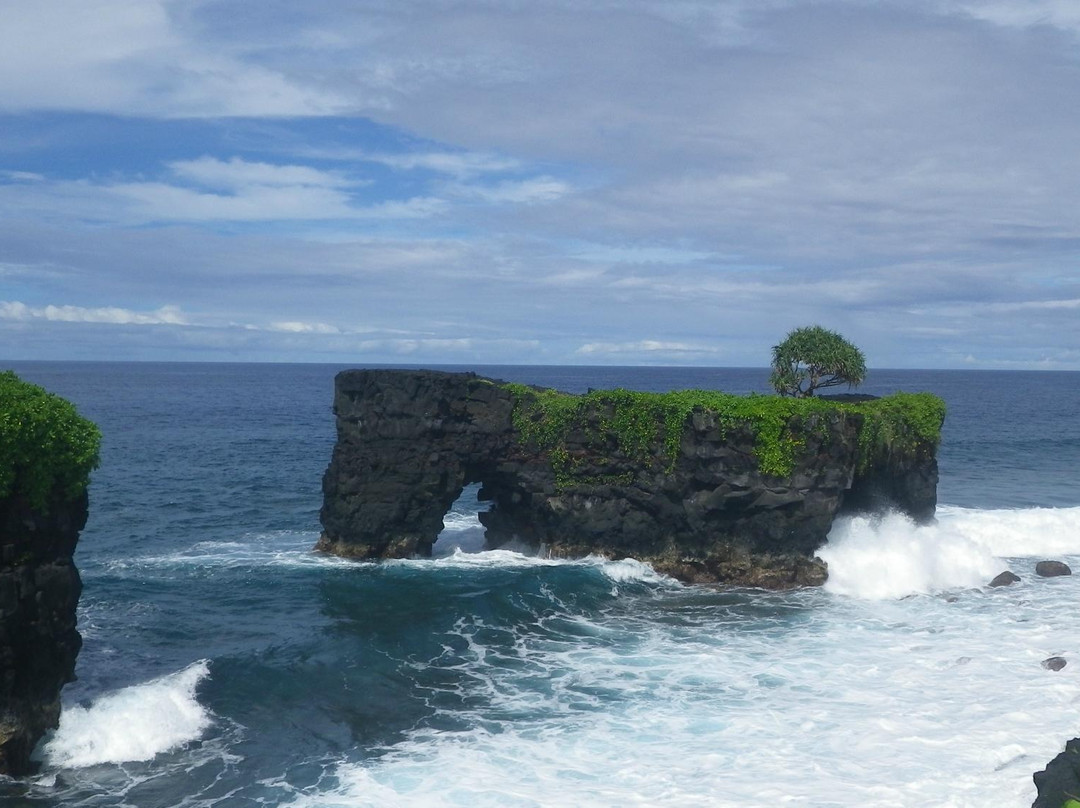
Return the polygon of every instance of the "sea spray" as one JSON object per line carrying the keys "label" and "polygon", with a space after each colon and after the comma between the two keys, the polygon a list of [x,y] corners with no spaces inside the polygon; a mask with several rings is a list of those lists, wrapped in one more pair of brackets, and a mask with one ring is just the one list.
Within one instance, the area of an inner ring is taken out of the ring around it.
{"label": "sea spray", "polygon": [[178,672],[102,696],[88,707],[74,705],[66,707],[62,713],[58,730],[43,750],[49,766],[65,768],[87,767],[100,764],[150,760],[157,755],[198,738],[211,723],[210,714],[196,699],[196,686],[209,675],[208,663],[203,659]]}
{"label": "sea spray", "polygon": [[935,524],[917,525],[901,514],[891,513],[874,517],[849,517],[838,520],[818,555],[829,564],[829,577],[824,588],[831,593],[868,599],[887,599],[984,585],[997,573],[1010,566],[1009,558],[1033,558],[1080,554],[1080,508],[1042,508],[985,510],[942,506]]}
{"label": "sea spray", "polygon": [[980,585],[1003,568],[1003,563],[984,547],[961,534],[941,525],[918,526],[902,514],[891,513],[878,517],[855,517],[838,520],[830,533],[828,544],[817,553],[830,566],[825,588],[832,593],[868,599],[886,599]]}

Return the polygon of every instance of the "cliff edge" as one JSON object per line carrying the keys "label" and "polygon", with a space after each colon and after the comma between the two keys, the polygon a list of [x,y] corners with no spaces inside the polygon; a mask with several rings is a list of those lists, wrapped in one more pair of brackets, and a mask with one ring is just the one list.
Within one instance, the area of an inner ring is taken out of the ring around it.
{"label": "cliff edge", "polygon": [[823,562],[813,557],[839,512],[894,507],[921,521],[932,519],[936,505],[936,450],[945,404],[930,394],[903,394],[856,403],[691,391],[657,394],[621,390],[595,391],[579,396],[463,374],[428,371],[361,370],[341,372],[336,378],[334,403],[338,438],[324,479],[323,534],[317,548],[342,556],[369,559],[429,556],[447,512],[467,483],[481,483],[480,497],[493,504],[481,517],[490,549],[512,543],[558,557],[634,557],[685,581],[729,583],[774,588],[821,584],[827,575]]}
{"label": "cliff edge", "polygon": [[0,774],[19,776],[31,772],[30,755],[42,735],[59,724],[61,686],[72,680],[81,640],[76,628],[76,609],[81,590],[81,580],[71,557],[88,514],[87,486],[90,472],[97,462],[100,434],[94,425],[79,416],[70,403],[8,373],[0,373]]}

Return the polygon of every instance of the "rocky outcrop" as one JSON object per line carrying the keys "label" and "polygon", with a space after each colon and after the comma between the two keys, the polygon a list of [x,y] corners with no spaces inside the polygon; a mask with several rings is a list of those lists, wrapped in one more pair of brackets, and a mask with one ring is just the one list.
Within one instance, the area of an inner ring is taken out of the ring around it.
{"label": "rocky outcrop", "polygon": [[18,776],[31,772],[30,754],[44,733],[59,724],[61,687],[74,678],[75,661],[82,642],[76,628],[76,610],[82,583],[72,560],[79,533],[88,518],[87,487],[91,470],[97,466],[100,434],[96,426],[79,415],[71,403],[21,379],[9,371],[0,373],[0,775]]}
{"label": "rocky outcrop", "polygon": [[1031,808],[1062,808],[1069,799],[1080,801],[1080,739],[1074,739],[1067,742],[1065,749],[1050,762],[1045,769],[1034,774],[1033,778],[1037,791],[1037,796]]}
{"label": "rocky outcrop", "polygon": [[819,584],[825,580],[825,565],[813,556],[842,508],[876,509],[888,503],[920,519],[932,518],[936,502],[937,468],[933,442],[892,440],[885,448],[864,439],[864,415],[852,407],[815,402],[799,407],[780,399],[757,399],[768,411],[763,421],[682,399],[668,404],[618,391],[581,398],[560,397],[471,375],[421,371],[364,370],[339,373],[334,391],[338,438],[324,481],[321,550],[362,559],[427,556],[442,526],[442,519],[467,483],[481,483],[481,497],[493,504],[482,516],[489,548],[515,542],[560,558],[600,554],[614,558],[635,557],[686,581],[716,581],[774,588]]}
{"label": "rocky outcrop", "polygon": [[87,499],[85,493],[73,500],[59,496],[43,507],[32,507],[24,496],[12,496],[0,501],[0,773],[18,776],[30,772],[30,755],[42,735],[59,724],[61,686],[74,679],[75,660],[82,643],[76,627],[76,609],[81,590],[81,580],[72,559],[78,536],[87,519]]}

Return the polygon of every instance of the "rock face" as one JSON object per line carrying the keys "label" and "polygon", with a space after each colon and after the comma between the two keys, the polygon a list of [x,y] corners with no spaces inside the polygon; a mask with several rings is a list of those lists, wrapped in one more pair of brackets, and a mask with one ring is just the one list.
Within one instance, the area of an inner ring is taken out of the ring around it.
{"label": "rock face", "polygon": [[58,725],[61,686],[74,679],[75,660],[82,643],[76,628],[76,609],[81,590],[81,580],[72,559],[79,533],[87,520],[87,498],[85,493],[76,498],[56,497],[43,507],[32,508],[23,496],[12,495],[0,500],[0,773],[16,776],[30,772],[30,754],[44,733]]}
{"label": "rock face", "polygon": [[514,415],[521,396],[498,382],[473,375],[420,371],[362,370],[338,374],[335,391],[338,439],[323,484],[321,551],[363,559],[428,556],[447,512],[467,483],[481,483],[481,498],[492,501],[491,511],[480,515],[489,548],[515,542],[558,557],[579,557],[595,553],[614,558],[634,557],[687,581],[717,581],[776,588],[823,583],[825,565],[813,557],[841,508],[876,509],[888,503],[921,520],[932,518],[936,503],[937,464],[932,447],[861,459],[858,439],[862,416],[838,406],[786,423],[796,449],[790,472],[780,476],[762,473],[752,429],[699,407],[689,411],[670,448],[660,436],[645,441],[643,450],[631,454],[618,440],[616,422],[627,417],[601,405],[585,412],[555,450],[525,436]]}
{"label": "rock face", "polygon": [[1080,739],[1073,739],[1066,743],[1065,750],[1054,758],[1045,769],[1034,774],[1033,778],[1037,791],[1037,796],[1031,808],[1061,808],[1068,799],[1077,797],[1080,793]]}

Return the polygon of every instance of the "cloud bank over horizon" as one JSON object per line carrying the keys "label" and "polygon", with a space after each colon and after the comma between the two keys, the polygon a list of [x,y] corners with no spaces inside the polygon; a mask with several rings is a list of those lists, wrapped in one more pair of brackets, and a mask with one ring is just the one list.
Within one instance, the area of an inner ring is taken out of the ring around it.
{"label": "cloud bank over horizon", "polygon": [[766,365],[770,348],[794,327],[818,323],[843,333],[878,367],[1080,369],[1080,153],[1074,148],[1080,127],[1080,11],[1062,0],[753,0],[554,0],[525,4],[493,0],[373,0],[361,3],[207,0],[42,0],[32,4],[0,0],[0,124],[0,326],[8,358],[470,363]]}

